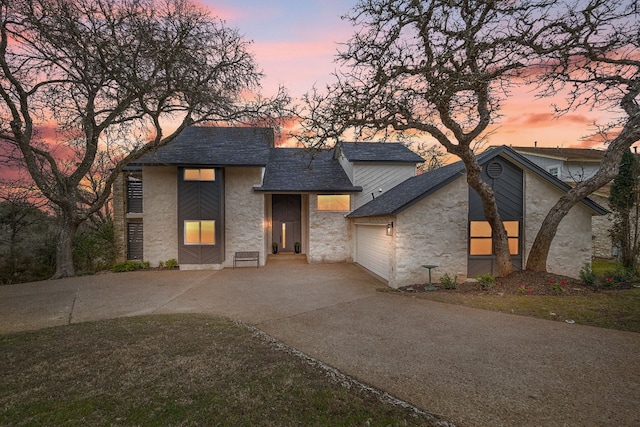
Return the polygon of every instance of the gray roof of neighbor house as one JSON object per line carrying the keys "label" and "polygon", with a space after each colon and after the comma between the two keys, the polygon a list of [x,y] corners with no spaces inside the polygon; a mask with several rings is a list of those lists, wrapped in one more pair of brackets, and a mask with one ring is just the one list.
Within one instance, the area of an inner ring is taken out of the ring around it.
{"label": "gray roof of neighbor house", "polygon": [[369,162],[414,163],[423,163],[425,160],[417,154],[406,147],[402,144],[398,143],[390,143],[386,142],[382,143],[360,142],[342,142],[339,147],[346,158],[351,162]]}
{"label": "gray roof of neighbor house", "polygon": [[146,154],[131,165],[184,165],[195,166],[199,165],[216,166],[265,166],[268,162],[270,150],[274,145],[274,132],[272,128],[191,126],[183,130],[173,141],[151,153]]}
{"label": "gray roof of neighbor house", "polygon": [[[462,161],[418,175],[403,182],[347,215],[351,218],[393,215],[397,214],[438,190],[466,173],[466,169]],[[516,164],[537,174],[542,178],[563,191],[568,191],[570,187],[509,147],[501,146],[489,150],[479,155],[478,160],[479,164],[483,165],[498,156],[506,158]],[[597,214],[606,214],[607,210],[590,199],[585,197],[581,202]]]}
{"label": "gray roof of neighbor house", "polygon": [[276,192],[336,192],[345,193],[362,191],[362,187],[353,185],[337,160],[334,159],[333,150],[325,150],[313,152],[309,150],[297,148],[273,148],[271,152],[264,176],[262,186],[253,187],[255,191]]}
{"label": "gray roof of neighbor house", "polygon": [[523,154],[535,155],[543,157],[554,158],[564,161],[579,162],[590,162],[599,163],[602,159],[604,155],[604,151],[595,149],[577,148],[566,148],[558,147],[554,148],[550,147],[509,147],[516,151]]}

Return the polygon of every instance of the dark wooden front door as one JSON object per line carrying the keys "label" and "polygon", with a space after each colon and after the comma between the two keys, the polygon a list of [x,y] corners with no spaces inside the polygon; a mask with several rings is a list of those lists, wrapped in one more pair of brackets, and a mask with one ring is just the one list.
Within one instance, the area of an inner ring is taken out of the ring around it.
{"label": "dark wooden front door", "polygon": [[273,242],[278,243],[278,249],[282,252],[293,252],[295,242],[300,242],[301,238],[301,195],[280,195],[276,194],[272,196],[272,236]]}

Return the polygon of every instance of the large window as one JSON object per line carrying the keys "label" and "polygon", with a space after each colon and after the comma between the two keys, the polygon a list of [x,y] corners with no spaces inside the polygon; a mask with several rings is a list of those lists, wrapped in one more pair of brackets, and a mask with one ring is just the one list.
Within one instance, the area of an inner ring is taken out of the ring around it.
{"label": "large window", "polygon": [[184,220],[184,239],[186,245],[215,245],[215,220]]}
{"label": "large window", "polygon": [[317,209],[320,211],[350,211],[350,195],[318,195],[317,198],[318,205]]}
{"label": "large window", "polygon": [[208,169],[204,168],[200,169],[196,168],[184,168],[184,181],[215,181],[215,169]]}
{"label": "large window", "polygon": [[[491,226],[488,221],[470,221],[469,245],[470,255],[493,255],[493,238]],[[503,221],[507,233],[510,255],[519,255],[519,221]]]}

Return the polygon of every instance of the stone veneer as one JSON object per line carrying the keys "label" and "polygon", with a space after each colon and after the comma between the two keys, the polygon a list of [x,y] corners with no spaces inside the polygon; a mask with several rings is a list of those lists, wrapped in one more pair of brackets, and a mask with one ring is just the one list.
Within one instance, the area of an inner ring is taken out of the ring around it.
{"label": "stone veneer", "polygon": [[[551,246],[547,262],[547,271],[554,273],[577,278],[582,267],[587,263],[591,263],[592,253],[592,235],[591,226],[592,214],[583,204],[577,204],[570,211],[560,224],[556,235]],[[551,208],[562,194],[558,189],[529,172],[525,171],[525,189],[526,193],[525,204],[525,260],[529,253],[534,240],[542,222]]]}
{"label": "stone veneer", "polygon": [[[225,168],[225,251],[226,257],[224,267],[233,267],[233,254],[237,251],[260,251],[260,265],[264,265],[266,260],[265,223],[265,198],[264,194],[253,191],[253,185],[261,185],[262,175],[262,168],[254,167]],[[255,263],[241,263],[242,266],[251,265],[255,267]]]}
{"label": "stone veneer", "polygon": [[115,241],[117,249],[116,262],[121,262],[125,261],[127,257],[126,214],[126,204],[125,173],[120,173],[112,185],[112,195],[113,215],[114,233]]}
{"label": "stone veneer", "polygon": [[309,233],[307,247],[307,260],[311,263],[334,262],[351,262],[351,230],[350,223],[344,216],[349,212],[339,212],[317,211],[317,194],[310,194],[309,199]]}
{"label": "stone veneer", "polygon": [[[613,258],[613,246],[610,231],[613,225],[613,215],[610,214],[593,216],[592,221],[593,247],[593,256],[599,258]],[[608,198],[602,195],[596,194],[591,194],[590,199],[599,204],[606,209],[610,209]]]}
{"label": "stone veneer", "polygon": [[398,214],[394,222],[393,249],[394,253],[389,284],[393,288],[428,282],[428,270],[421,266],[425,264],[439,265],[432,272],[432,281],[436,283],[447,272],[452,278],[456,275],[459,282],[466,281],[467,266],[468,187],[465,179],[461,177],[419,202]]}
{"label": "stone veneer", "polygon": [[178,259],[178,233],[177,202],[177,168],[164,166],[156,167],[147,166],[143,170],[143,228],[144,238],[143,248],[145,261],[150,262],[151,266],[157,266],[159,262],[171,259]]}

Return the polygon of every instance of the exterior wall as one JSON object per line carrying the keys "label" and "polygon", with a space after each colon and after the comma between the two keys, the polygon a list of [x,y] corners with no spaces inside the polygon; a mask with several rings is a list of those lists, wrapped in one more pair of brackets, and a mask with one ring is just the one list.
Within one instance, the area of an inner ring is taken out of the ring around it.
{"label": "exterior wall", "polygon": [[266,258],[265,250],[266,246],[265,223],[265,194],[253,192],[253,186],[261,184],[262,174],[262,168],[254,167],[244,168],[225,168],[225,240],[226,259],[224,265],[228,267],[233,267],[233,256],[236,251],[260,251],[260,265],[264,265]]}
{"label": "exterior wall", "polygon": [[[568,215],[561,222],[550,249],[547,264],[547,270],[552,273],[579,278],[579,272],[584,265],[591,262],[592,250],[592,237],[591,226],[592,214],[583,205],[579,204],[573,207]],[[525,258],[527,257],[540,226],[546,215],[561,195],[560,191],[533,174],[525,171],[525,231],[524,235],[525,243]]]}
{"label": "exterior wall", "polygon": [[114,232],[117,250],[116,262],[121,262],[125,261],[127,256],[126,239],[126,201],[125,178],[125,174],[121,172],[113,183],[112,190],[113,218],[114,228]]}
{"label": "exterior wall", "polygon": [[[611,258],[614,256],[612,239],[610,235],[610,230],[613,224],[612,219],[612,214],[605,215],[592,216],[593,251],[593,256],[599,258]],[[610,209],[608,198],[602,195],[591,194],[590,199],[591,199],[605,208]]]}
{"label": "exterior wall", "polygon": [[394,288],[411,285],[428,283],[429,271],[421,266],[425,264],[433,264],[439,266],[432,270],[432,281],[436,283],[446,273],[452,277],[456,275],[459,282],[465,281],[467,277],[468,203],[468,186],[465,178],[461,177],[433,194],[398,214],[394,223],[392,270],[389,285]]}
{"label": "exterior wall", "polygon": [[356,209],[372,200],[372,193],[377,197],[381,194],[389,190],[404,181],[416,175],[416,168],[414,164],[386,164],[378,163],[374,164],[366,163],[357,163],[353,165],[353,183],[354,185],[363,187],[363,192],[352,195],[352,208]]}
{"label": "exterior wall", "polygon": [[145,261],[150,262],[151,266],[157,266],[160,261],[165,261],[169,259],[178,259],[178,228],[177,191],[177,167],[143,167],[143,189],[144,255]]}
{"label": "exterior wall", "polygon": [[339,212],[317,211],[317,194],[309,194],[309,218],[307,250],[307,260],[311,263],[334,262],[351,262],[351,228],[349,222],[344,216],[349,212]]}

